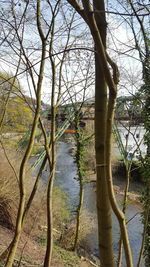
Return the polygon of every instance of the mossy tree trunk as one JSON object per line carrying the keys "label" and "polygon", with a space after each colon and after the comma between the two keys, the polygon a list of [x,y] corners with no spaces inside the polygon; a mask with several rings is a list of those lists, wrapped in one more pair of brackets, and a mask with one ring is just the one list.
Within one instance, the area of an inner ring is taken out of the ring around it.
{"label": "mossy tree trunk", "polygon": [[84,170],[83,172],[84,166],[84,161],[83,156],[85,148],[83,143],[82,136],[83,134],[79,124],[79,116],[80,110],[79,110],[76,115],[77,115],[75,118],[75,129],[76,131],[75,136],[76,150],[75,159],[76,157],[77,171],[77,179],[79,182],[79,201],[76,212],[77,212],[76,219],[75,238],[73,247],[73,251],[75,251],[77,249],[77,245],[79,237],[80,225],[80,218],[83,204],[84,190],[83,185],[84,187]]}

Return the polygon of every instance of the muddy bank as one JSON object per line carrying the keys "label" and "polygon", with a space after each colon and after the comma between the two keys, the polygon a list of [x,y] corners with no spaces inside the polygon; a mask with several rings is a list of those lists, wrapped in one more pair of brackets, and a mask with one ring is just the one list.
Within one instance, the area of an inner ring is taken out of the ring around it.
{"label": "muddy bank", "polygon": [[[141,184],[133,182],[131,182],[131,183],[130,189],[131,190],[132,187],[132,193],[131,191],[128,192],[128,200],[138,203],[142,206],[141,201],[140,203],[141,193]],[[118,194],[122,196],[124,195],[125,185],[125,181],[122,179],[118,179],[120,178],[115,177],[113,183],[114,181],[114,187],[113,185],[115,193],[116,194]],[[95,188],[96,191],[96,174],[90,173],[88,174],[90,182],[91,183],[93,183],[93,185]]]}

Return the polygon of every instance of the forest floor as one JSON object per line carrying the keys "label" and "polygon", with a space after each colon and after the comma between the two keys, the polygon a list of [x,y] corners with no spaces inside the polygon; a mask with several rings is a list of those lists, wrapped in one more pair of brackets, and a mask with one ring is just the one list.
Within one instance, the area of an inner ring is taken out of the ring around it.
{"label": "forest floor", "polygon": [[[17,266],[24,267],[34,267],[32,266],[42,267],[45,253],[46,246],[46,242],[43,233],[43,229],[41,233],[40,234],[40,229],[38,233],[36,230],[36,236],[30,236],[26,233],[24,231],[21,237],[17,251],[15,261],[13,267],[19,267]],[[80,257],[75,253],[62,248],[58,245],[54,245],[52,261],[52,267],[84,267],[88,267],[93,266],[93,265],[89,260],[82,257]],[[0,254],[7,248],[11,241],[13,237],[13,231],[9,230],[4,227],[0,226]],[[0,267],[4,266],[4,263],[0,263]],[[19,262],[21,262],[20,264],[19,266]]]}
{"label": "forest floor", "polygon": [[[26,266],[31,267],[36,266],[43,267],[43,261],[45,253],[46,245],[46,226],[45,228],[46,222],[44,217],[37,221],[35,226],[30,227],[30,231],[24,229],[17,251],[15,263],[12,267],[21,267]],[[54,242],[57,243],[54,245],[52,261],[52,267],[65,267],[69,266],[76,267],[85,267],[96,266],[91,262],[83,257],[79,257],[76,253],[72,252],[61,247],[58,242]],[[0,254],[5,250],[13,238],[14,232],[4,227],[0,226]],[[142,184],[136,182],[131,181],[130,186],[130,191],[127,197],[132,201],[140,204],[141,206],[139,199],[140,197]],[[125,187],[125,179],[118,177],[114,177],[114,189],[116,194],[122,194]],[[96,179],[96,175],[94,173],[90,173],[90,178],[91,182],[95,183]],[[54,236],[57,241],[57,230],[54,229]],[[21,258],[21,263],[19,266],[18,264]],[[4,264],[0,264],[0,267],[4,266]]]}
{"label": "forest floor", "polygon": [[[16,255],[15,263],[12,267],[34,267],[32,266],[42,267],[43,265],[44,258],[46,247],[46,220],[43,214],[45,213],[42,205],[42,212],[40,215],[40,219],[37,220],[35,224],[31,224],[29,219],[28,223],[27,221],[28,228],[25,227],[21,237]],[[58,230],[54,229],[54,241],[55,239],[54,245],[52,261],[52,267],[84,267],[97,266],[91,262],[87,259],[83,257],[79,257],[76,253],[67,250],[60,246],[57,236],[57,231]],[[5,251],[8,246],[13,238],[14,232],[0,225],[0,254]],[[139,199],[140,197],[142,184],[136,182],[131,181],[130,186],[130,191],[128,196],[130,200],[137,202],[141,205]],[[126,182],[122,177],[114,176],[113,180],[114,184],[114,189],[116,194],[123,194]],[[96,179],[96,175],[93,173],[89,173],[90,181],[95,183]],[[4,263],[0,263],[0,267],[4,267]],[[37,205],[37,209],[39,209],[38,204]]]}

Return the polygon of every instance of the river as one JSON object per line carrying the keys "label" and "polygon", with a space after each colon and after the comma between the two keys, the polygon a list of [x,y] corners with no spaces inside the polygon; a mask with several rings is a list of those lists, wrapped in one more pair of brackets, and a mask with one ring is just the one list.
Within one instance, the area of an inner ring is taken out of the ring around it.
{"label": "river", "polygon": [[[67,143],[63,142],[59,142],[57,157],[57,165],[56,178],[55,185],[61,187],[64,192],[66,192],[69,198],[69,203],[70,209],[73,213],[78,203],[79,189],[79,185],[77,180],[75,179],[76,175],[76,165],[73,158],[69,152],[72,148],[72,144]],[[84,185],[84,201],[83,210],[86,211],[91,218],[92,225],[92,229],[91,233],[87,235],[86,241],[88,246],[91,250],[91,254],[98,256],[97,222],[96,211],[96,199],[95,188],[94,183],[89,183]],[[141,222],[141,218],[140,214],[142,210],[141,206],[135,203],[129,203],[127,210],[127,221],[134,217],[129,223],[128,222],[128,227],[129,237],[133,254],[133,259],[134,265],[135,267],[138,259],[139,250],[141,246],[142,232],[143,228]],[[117,252],[118,243],[119,237],[119,228],[117,220],[112,213],[113,219],[113,225],[114,247],[114,251]],[[121,205],[122,196],[116,195],[118,203]],[[144,263],[141,263],[141,267],[145,267]],[[123,264],[123,267],[127,266]],[[133,216],[137,214],[135,217]]]}

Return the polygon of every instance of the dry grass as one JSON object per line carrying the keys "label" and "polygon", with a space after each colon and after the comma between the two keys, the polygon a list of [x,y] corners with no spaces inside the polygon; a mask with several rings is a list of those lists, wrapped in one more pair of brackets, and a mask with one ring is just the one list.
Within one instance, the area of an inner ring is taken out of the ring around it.
{"label": "dry grass", "polygon": [[[0,227],[0,231],[2,239],[2,243],[0,243],[0,253],[6,249],[12,239],[13,232],[15,225],[16,218],[19,201],[19,189],[17,177],[19,172],[21,157],[18,153],[14,153],[7,150],[6,149],[5,154],[2,148],[0,151]],[[46,185],[41,181],[39,185],[39,188],[36,194],[29,212],[27,216],[19,245],[17,251],[16,257],[19,258],[23,252],[23,257],[26,262],[28,257],[30,263],[35,261],[40,267],[40,263],[44,261],[43,260],[45,252],[46,238],[46,232],[47,228],[46,223]],[[67,209],[67,199],[64,193],[63,193],[57,188],[55,187],[53,197],[54,197],[53,202],[54,212],[53,210],[54,218],[54,239],[55,237],[55,230],[58,236],[58,240],[60,238],[61,232],[69,218],[69,215]],[[25,182],[27,198],[30,194],[35,180],[32,178],[30,173],[27,173],[26,181]],[[56,259],[54,256],[54,263]],[[71,266],[77,266],[75,265],[68,265]]]}
{"label": "dry grass", "polygon": [[[1,225],[9,229],[13,229],[15,224],[17,211],[19,202],[19,184],[18,179],[21,160],[21,156],[19,153],[10,151],[11,150],[4,149],[6,150],[2,149],[0,151],[0,225]],[[25,184],[28,193],[31,189],[31,183],[30,174],[28,171]]]}
{"label": "dry grass", "polygon": [[[19,173],[21,158],[18,153],[14,153],[6,150],[5,154],[2,148],[0,151],[0,216],[0,224],[7,227],[12,228],[15,222],[16,216],[19,200],[19,186],[17,177]],[[30,229],[37,216],[40,224],[40,217],[42,217],[42,224],[44,218],[46,214],[46,185],[40,181],[39,187],[36,194],[31,207],[30,211],[28,215],[28,220],[26,220],[26,225],[25,230],[29,226]],[[67,211],[66,202],[67,198],[63,192],[57,188],[54,188],[54,192],[53,196],[54,196],[53,202],[54,210],[54,223],[60,226],[61,222],[66,220],[70,217]],[[25,183],[27,200],[31,192],[35,181],[31,176],[32,176],[30,172],[27,172]],[[2,218],[3,216],[3,222],[1,218]],[[8,224],[6,223],[8,219]]]}
{"label": "dry grass", "polygon": [[[19,191],[17,178],[5,155],[3,150],[0,150],[0,216],[0,224],[9,228],[10,229],[12,229],[16,215],[19,198]],[[15,166],[15,171],[17,175],[17,173],[19,168],[19,164],[18,163],[17,165],[15,160],[16,156],[12,153],[8,152],[10,153],[6,155],[8,156],[9,154],[9,159],[12,165]]]}
{"label": "dry grass", "polygon": [[[80,227],[79,234],[78,247],[81,247],[79,246],[86,248],[87,245],[86,238],[93,230],[94,224],[94,220],[92,220],[91,215],[87,211],[83,210],[80,219]],[[75,236],[76,220],[73,220],[72,223],[69,223],[68,227],[67,227],[62,235],[60,243],[61,244],[63,248],[68,249],[72,249],[72,248],[74,244]],[[87,249],[88,251],[88,248]]]}

